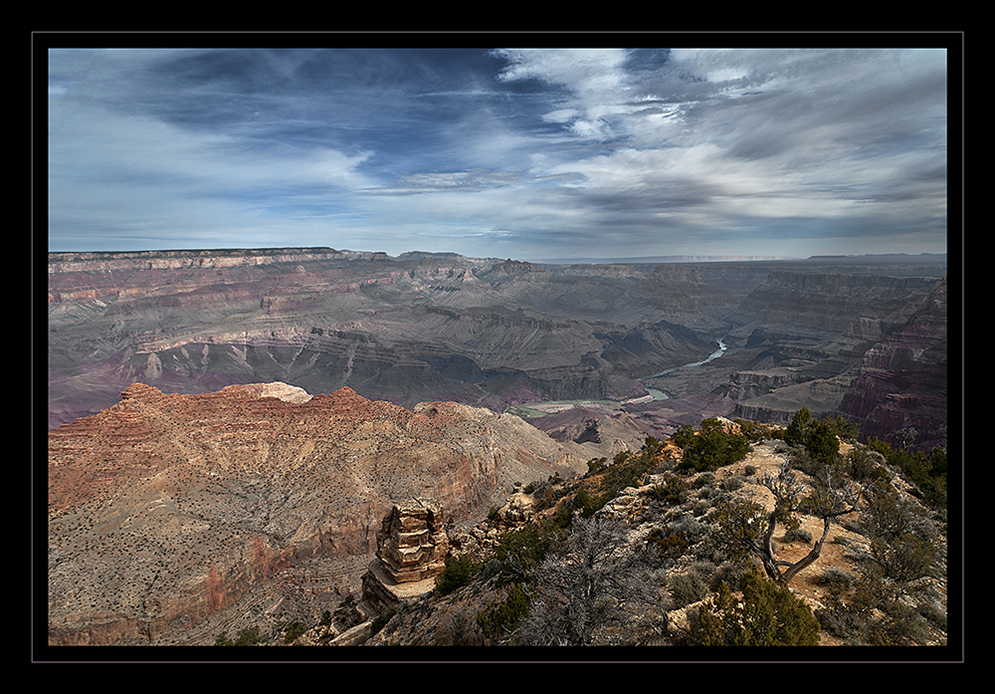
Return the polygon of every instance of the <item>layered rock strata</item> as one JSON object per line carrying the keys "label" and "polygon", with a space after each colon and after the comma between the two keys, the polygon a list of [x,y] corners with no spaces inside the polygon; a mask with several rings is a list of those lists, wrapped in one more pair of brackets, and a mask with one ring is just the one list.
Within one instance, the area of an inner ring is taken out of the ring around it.
{"label": "layered rock strata", "polygon": [[689,273],[657,273],[645,292],[631,293],[645,273],[632,267],[622,274],[612,267],[550,273],[529,264],[450,256],[397,258],[328,249],[274,249],[237,251],[50,254],[48,279],[50,427],[108,408],[131,382],[142,381],[166,391],[190,393],[211,392],[227,385],[270,381],[297,382],[311,392],[331,392],[343,386],[409,407],[424,400],[453,400],[495,409],[532,400],[625,395],[632,389],[636,377],[690,360],[704,347],[700,337],[673,321],[676,304],[665,297],[690,281],[693,300],[680,310],[686,315],[708,315],[701,307],[713,298]]}
{"label": "layered rock strata", "polygon": [[[427,403],[414,409],[364,398],[347,388],[328,394],[309,394],[297,387],[278,383],[231,386],[210,394],[172,395],[138,382],[125,390],[116,406],[54,429],[48,437],[49,638],[52,644],[95,644],[134,641],[149,643],[201,643],[234,624],[228,616],[250,613],[249,605],[276,606],[284,617],[310,619],[360,589],[360,579],[377,549],[377,527],[394,504],[421,497],[449,509],[455,523],[473,523],[502,502],[518,481],[535,481],[572,471],[557,461],[578,465],[563,446],[515,417],[446,402]],[[407,572],[403,561],[392,565]]]}
{"label": "layered rock strata", "polygon": [[434,589],[436,578],[445,570],[445,560],[449,547],[444,521],[444,515],[440,506],[423,499],[413,499],[395,505],[383,519],[381,528],[378,532],[376,558],[363,578],[363,601],[378,611]]}

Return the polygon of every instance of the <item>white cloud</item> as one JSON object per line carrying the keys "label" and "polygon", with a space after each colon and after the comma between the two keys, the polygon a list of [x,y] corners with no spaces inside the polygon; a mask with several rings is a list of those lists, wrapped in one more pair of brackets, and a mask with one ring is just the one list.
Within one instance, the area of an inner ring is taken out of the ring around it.
{"label": "white cloud", "polygon": [[604,138],[613,135],[610,123],[612,117],[628,110],[624,105],[628,97],[627,77],[624,66],[628,54],[622,49],[507,49],[496,52],[509,61],[510,65],[500,73],[500,78],[509,81],[533,78],[567,88],[572,94],[569,106],[553,108],[545,117],[549,122],[569,123],[571,131],[583,138]]}
{"label": "white cloud", "polygon": [[[194,236],[196,229],[238,229],[239,241],[264,237],[266,226],[290,242],[333,228],[328,245],[402,243],[419,233],[447,244],[458,233],[530,244],[570,235],[618,244],[627,234],[638,242],[698,242],[724,229],[740,230],[817,216],[843,227],[853,219],[874,219],[882,229],[913,217],[942,225],[945,157],[945,55],[936,52],[672,50],[664,63],[640,58],[638,71],[627,74],[624,50],[507,50],[496,52],[508,65],[497,77],[512,89],[502,96],[487,74],[447,91],[439,74],[389,94],[336,74],[344,91],[323,90],[326,78],[294,71],[309,56],[271,54],[262,76],[248,72],[251,62],[183,60],[153,74],[177,82],[146,89],[144,70],[164,53],[94,52],[59,56],[63,70],[51,80],[52,228],[150,230]],[[378,68],[367,73],[382,75],[389,56],[372,52]],[[270,84],[273,76],[287,81],[286,89]],[[419,95],[419,100],[393,98],[400,93]]]}

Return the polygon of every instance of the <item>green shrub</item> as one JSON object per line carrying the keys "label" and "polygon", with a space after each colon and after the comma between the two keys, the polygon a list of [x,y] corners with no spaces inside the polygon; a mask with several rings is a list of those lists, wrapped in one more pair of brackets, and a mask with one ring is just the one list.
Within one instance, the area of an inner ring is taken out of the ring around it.
{"label": "green shrub", "polygon": [[[544,524],[530,524],[501,536],[493,557],[500,565],[499,573],[504,583],[529,582],[532,573],[549,553],[562,541],[562,531],[556,522],[548,522]],[[570,511],[564,507],[562,510]]]}
{"label": "green shrub", "polygon": [[608,501],[607,495],[593,496],[584,488],[581,488],[573,498],[573,502],[574,508],[580,510],[582,517],[589,518],[598,510],[602,508]]}
{"label": "green shrub", "polygon": [[812,541],[812,535],[808,530],[801,528],[789,528],[785,533],[785,542],[792,542],[799,541],[810,544]]}
{"label": "green shrub", "polygon": [[[749,440],[743,435],[726,433],[718,421],[713,419],[702,420],[701,430],[697,435],[687,436],[682,432],[679,436],[683,453],[682,460],[678,467],[679,470],[710,471],[734,463],[744,458],[749,451]],[[673,440],[678,441],[677,435]]]}
{"label": "green shrub", "polygon": [[881,454],[891,466],[899,468],[905,477],[917,487],[919,496],[927,503],[938,508],[946,508],[947,500],[947,452],[939,447],[933,449],[928,456],[922,451],[911,452],[900,448],[892,448],[888,443],[872,437],[868,442],[867,447]]}
{"label": "green shrub", "polygon": [[773,438],[777,432],[777,428],[773,425],[748,420],[738,419],[733,420],[740,428],[741,433],[745,436],[752,442],[758,442],[767,439]]}
{"label": "green shrub", "polygon": [[739,590],[742,584],[742,580],[745,574],[752,568],[741,562],[736,562],[728,561],[719,565],[712,575],[709,588],[710,592],[715,592],[719,590],[720,586],[724,583],[729,586],[731,590]]}
{"label": "green shrub", "polygon": [[509,588],[507,597],[502,601],[490,604],[477,613],[476,620],[478,625],[483,633],[490,638],[501,638],[510,634],[529,610],[529,600],[521,584],[515,583]]}
{"label": "green shrub", "polygon": [[622,452],[615,456],[613,465],[607,468],[604,475],[604,492],[607,501],[614,498],[625,488],[641,486],[644,482],[647,475],[660,465],[656,458],[660,444],[653,439],[647,439],[648,443],[644,445],[640,451],[634,454],[627,451]]}
{"label": "green shrub", "polygon": [[673,505],[678,505],[683,503],[688,499],[689,493],[689,485],[687,479],[677,476],[671,476],[662,483],[654,485],[647,493],[650,498]]}
{"label": "green shrub", "polygon": [[792,446],[803,446],[806,440],[807,430],[812,421],[812,416],[810,412],[806,407],[803,407],[796,412],[785,431],[784,438],[785,442]]}
{"label": "green shrub", "polygon": [[444,570],[437,579],[436,589],[441,595],[446,595],[469,583],[478,572],[480,565],[465,554],[460,557],[446,557]]}
{"label": "green shrub", "polygon": [[816,582],[820,585],[836,591],[842,592],[849,589],[853,585],[854,577],[846,571],[835,567],[825,569],[817,578]]}
{"label": "green shrub", "polygon": [[811,646],[818,645],[819,622],[805,602],[798,598],[785,586],[778,585],[764,576],[759,570],[753,569],[742,578],[742,599],[737,599],[726,583],[720,584],[718,596],[706,603],[689,621],[691,643],[697,645],[742,646],[783,646],[796,645]]}
{"label": "green shrub", "polygon": [[259,626],[248,628],[239,632],[238,636],[234,644],[236,646],[249,646],[258,644],[260,641]]}
{"label": "green shrub", "polygon": [[283,640],[285,644],[290,644],[301,635],[308,630],[308,625],[299,621],[291,621],[286,627]]}
{"label": "green shrub", "polygon": [[814,421],[807,429],[805,439],[805,447],[810,456],[821,463],[832,463],[838,458],[840,442],[835,432],[834,427],[823,421]]}
{"label": "green shrub", "polygon": [[695,477],[694,482],[694,488],[700,488],[713,483],[715,478],[714,473],[710,472],[703,472]]}
{"label": "green shrub", "polygon": [[607,461],[607,457],[601,457],[599,458],[593,458],[588,461],[588,474],[595,474],[601,471],[605,468]]}
{"label": "green shrub", "polygon": [[694,563],[688,572],[681,574],[673,574],[667,578],[667,585],[674,608],[680,608],[703,599],[709,591],[710,580],[715,571],[715,565],[710,562],[703,561]]}
{"label": "green shrub", "polygon": [[860,426],[850,421],[842,415],[824,417],[822,421],[831,428],[832,432],[839,437],[840,440],[848,442],[854,442],[858,440]]}
{"label": "green shrub", "polygon": [[744,485],[743,479],[737,476],[732,476],[723,480],[720,485],[723,490],[729,492],[739,489]]}

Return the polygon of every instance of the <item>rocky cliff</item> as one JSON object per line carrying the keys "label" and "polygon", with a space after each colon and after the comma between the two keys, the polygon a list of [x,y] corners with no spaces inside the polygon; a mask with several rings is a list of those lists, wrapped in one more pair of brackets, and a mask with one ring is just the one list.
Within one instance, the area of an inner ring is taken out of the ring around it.
{"label": "rocky cliff", "polygon": [[[234,384],[279,380],[322,393],[344,387],[410,407],[425,400],[452,400],[495,409],[532,400],[572,397],[610,397],[629,394],[639,376],[693,359],[705,347],[697,332],[663,319],[675,309],[659,295],[640,298],[630,291],[645,279],[642,270],[589,269],[575,273],[553,272],[525,263],[414,255],[398,258],[329,249],[273,249],[262,251],[226,251],[49,255],[48,291],[50,428],[110,406],[130,383],[140,380],[168,392],[203,393]],[[667,281],[668,292],[687,282],[696,302],[691,313],[705,316],[699,284],[686,272]]]}
{"label": "rocky cliff", "polygon": [[916,309],[919,298],[927,294],[942,280],[938,278],[784,270],[772,270],[761,284],[756,287],[741,303],[741,308],[746,312],[754,313],[763,326],[788,326],[794,330],[816,329],[822,332],[842,332],[853,329],[855,323],[859,324],[861,318],[872,317],[877,326],[882,319],[893,324],[906,320]]}
{"label": "rocky cliff", "polygon": [[49,639],[51,644],[150,643],[202,643],[222,631],[232,615],[264,607],[292,617],[295,603],[307,603],[308,614],[324,601],[334,607],[344,594],[355,592],[376,548],[376,531],[387,510],[398,501],[420,497],[442,504],[457,522],[472,522],[503,501],[518,482],[542,479],[580,467],[564,447],[515,417],[448,402],[425,403],[413,409],[364,398],[347,388],[328,394],[314,394],[280,383],[229,386],[213,394],[171,395],[138,382],[125,390],[116,406],[51,430],[48,441]]}
{"label": "rocky cliff", "polygon": [[947,285],[944,281],[932,293],[924,306],[865,353],[840,403],[840,412],[861,425],[863,436],[880,438],[894,445],[901,444],[893,435],[899,430],[911,428],[916,431],[913,447],[926,451],[938,446],[947,447],[948,376]]}

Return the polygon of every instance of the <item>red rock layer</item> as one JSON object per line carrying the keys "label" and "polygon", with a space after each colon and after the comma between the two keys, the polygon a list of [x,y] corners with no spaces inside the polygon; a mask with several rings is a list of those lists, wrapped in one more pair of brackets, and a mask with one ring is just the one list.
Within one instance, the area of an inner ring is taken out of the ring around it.
{"label": "red rock layer", "polygon": [[[168,394],[138,382],[125,390],[116,406],[59,427],[49,433],[49,564],[50,638],[53,643],[110,643],[120,639],[143,639],[156,643],[223,613],[284,580],[286,572],[313,559],[350,561],[376,552],[376,528],[393,503],[418,496],[433,500],[457,521],[482,517],[491,505],[500,505],[515,481],[543,480],[553,473],[564,452],[557,443],[516,418],[451,403],[429,403],[412,410],[391,403],[366,399],[348,388],[312,396],[284,384],[238,385],[201,395]],[[358,589],[361,574],[342,577],[343,590]]]}

